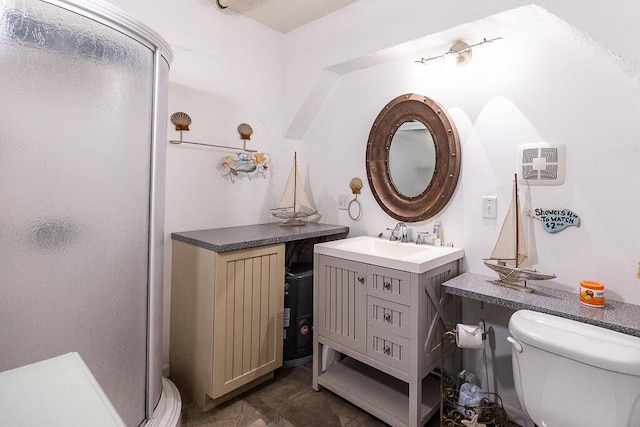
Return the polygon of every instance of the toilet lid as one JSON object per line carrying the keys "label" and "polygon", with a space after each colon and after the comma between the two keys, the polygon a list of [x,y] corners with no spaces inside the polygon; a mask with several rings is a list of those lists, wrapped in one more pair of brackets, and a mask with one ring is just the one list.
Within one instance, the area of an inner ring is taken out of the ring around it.
{"label": "toilet lid", "polygon": [[521,310],[512,315],[509,322],[509,331],[516,339],[533,347],[600,368],[631,375],[640,375],[640,338],[624,334],[611,330],[580,322],[547,314],[525,310]]}

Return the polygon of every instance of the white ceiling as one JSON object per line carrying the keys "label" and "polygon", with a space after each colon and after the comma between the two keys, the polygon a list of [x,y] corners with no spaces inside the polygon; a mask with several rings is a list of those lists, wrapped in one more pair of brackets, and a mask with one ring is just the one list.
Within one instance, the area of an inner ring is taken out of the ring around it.
{"label": "white ceiling", "polygon": [[228,11],[232,11],[246,16],[252,19],[276,30],[282,33],[286,33],[292,30],[344,7],[358,0],[211,0],[221,7]]}

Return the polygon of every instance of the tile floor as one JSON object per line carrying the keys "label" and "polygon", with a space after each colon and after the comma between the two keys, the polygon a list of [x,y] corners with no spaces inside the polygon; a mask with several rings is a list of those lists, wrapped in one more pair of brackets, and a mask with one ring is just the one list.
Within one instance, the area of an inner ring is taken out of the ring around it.
{"label": "tile floor", "polygon": [[[311,362],[298,367],[277,369],[274,378],[236,398],[206,412],[202,411],[183,395],[182,423],[183,427],[266,427],[312,427],[319,426],[336,427],[340,426],[357,427],[383,427],[388,425],[327,390],[316,392],[311,387],[312,377]],[[439,425],[439,414],[437,413],[424,427],[435,427]],[[514,423],[510,426],[517,427]]]}

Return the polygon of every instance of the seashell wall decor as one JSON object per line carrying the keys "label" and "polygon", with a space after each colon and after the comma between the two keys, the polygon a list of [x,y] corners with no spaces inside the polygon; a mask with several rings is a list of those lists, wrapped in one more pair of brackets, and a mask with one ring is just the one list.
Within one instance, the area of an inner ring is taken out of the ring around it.
{"label": "seashell wall decor", "polygon": [[241,123],[238,127],[237,129],[240,135],[241,135],[241,139],[246,140],[250,140],[250,136],[252,135],[253,131],[252,127],[248,124],[244,123]]}
{"label": "seashell wall decor", "polygon": [[191,117],[187,113],[181,112],[175,112],[171,117],[171,121],[175,126],[177,131],[189,131],[189,126],[192,122]]}
{"label": "seashell wall decor", "polygon": [[188,141],[183,140],[183,131],[189,131],[189,125],[193,123],[191,118],[186,112],[177,112],[171,115],[171,123],[175,126],[175,130],[180,132],[180,140],[170,140],[169,142],[173,144],[189,144],[217,148],[227,151],[233,151],[236,155],[223,157],[219,164],[223,171],[223,176],[229,176],[233,184],[238,177],[247,177],[250,181],[253,174],[258,174],[266,179],[266,174],[271,158],[268,153],[260,152],[246,148],[246,141],[249,140],[254,131],[249,124],[245,123],[238,125],[237,130],[243,143],[242,148],[222,145]]}

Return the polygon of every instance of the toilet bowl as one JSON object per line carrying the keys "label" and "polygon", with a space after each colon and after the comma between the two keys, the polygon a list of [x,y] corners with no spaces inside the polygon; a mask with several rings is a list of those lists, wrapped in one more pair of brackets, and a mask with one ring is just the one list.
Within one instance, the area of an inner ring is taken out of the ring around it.
{"label": "toilet bowl", "polygon": [[506,338],[512,345],[513,376],[517,396],[524,411],[539,427],[625,427],[640,426],[640,338],[575,321],[546,314],[523,310],[512,314],[509,324],[510,337]]}

